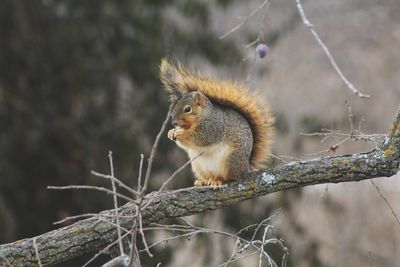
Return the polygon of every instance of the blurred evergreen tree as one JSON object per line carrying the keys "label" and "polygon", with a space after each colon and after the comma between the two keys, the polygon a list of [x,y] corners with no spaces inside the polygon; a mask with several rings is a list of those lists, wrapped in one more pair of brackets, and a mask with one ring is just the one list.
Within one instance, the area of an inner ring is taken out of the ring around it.
{"label": "blurred evergreen tree", "polygon": [[[108,172],[107,153],[112,149],[118,176],[125,177],[136,173],[140,153],[147,153],[166,113],[167,97],[161,92],[158,76],[158,64],[163,56],[172,56],[185,60],[194,56],[204,57],[215,64],[232,62],[239,54],[234,44],[220,41],[208,26],[210,9],[216,6],[215,2],[193,1],[142,1],[138,0],[102,1],[2,0],[0,4],[0,193],[0,228],[10,230],[0,232],[0,242],[7,242],[48,231],[52,222],[68,214],[99,211],[109,207],[111,203],[108,198],[101,194],[82,192],[48,192],[46,185],[93,184],[98,181],[90,177],[90,169]],[[158,158],[163,159],[166,153],[165,145],[161,144]],[[161,160],[155,166],[160,170],[166,166]]]}

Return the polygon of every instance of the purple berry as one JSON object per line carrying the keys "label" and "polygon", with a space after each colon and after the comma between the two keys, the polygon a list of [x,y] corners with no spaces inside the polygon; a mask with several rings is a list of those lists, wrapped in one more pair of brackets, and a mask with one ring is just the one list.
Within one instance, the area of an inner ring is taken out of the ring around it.
{"label": "purple berry", "polygon": [[268,54],[269,50],[268,46],[262,43],[261,43],[257,45],[256,50],[257,53],[260,58],[263,58]]}

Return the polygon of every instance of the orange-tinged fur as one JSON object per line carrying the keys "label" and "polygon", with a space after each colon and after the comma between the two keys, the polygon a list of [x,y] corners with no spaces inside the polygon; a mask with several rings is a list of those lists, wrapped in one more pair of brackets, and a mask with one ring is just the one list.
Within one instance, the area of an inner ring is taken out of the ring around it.
{"label": "orange-tinged fur", "polygon": [[248,121],[252,130],[253,136],[253,147],[250,159],[250,165],[252,169],[257,169],[265,166],[267,159],[270,154],[273,131],[273,117],[267,105],[259,100],[261,98],[255,93],[250,91],[242,84],[205,77],[198,73],[194,73],[189,71],[179,63],[172,65],[166,59],[162,60],[160,68],[161,78],[165,88],[169,93],[172,99],[176,98],[185,93],[191,91],[199,91],[208,97],[211,101],[220,105],[232,108],[242,114]]}

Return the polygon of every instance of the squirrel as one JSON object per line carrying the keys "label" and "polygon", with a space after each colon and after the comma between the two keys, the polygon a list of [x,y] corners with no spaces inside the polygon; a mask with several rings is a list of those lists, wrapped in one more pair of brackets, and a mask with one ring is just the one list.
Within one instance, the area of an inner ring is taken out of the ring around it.
{"label": "squirrel", "polygon": [[254,93],[249,91],[244,85],[202,76],[201,74],[190,71],[178,62],[172,63],[163,58],[160,65],[160,76],[164,89],[168,92],[173,103],[171,114],[173,128],[168,131],[168,138],[175,141],[177,145],[186,151],[191,161],[192,170],[197,178],[194,183],[197,186],[209,185],[214,187],[219,186],[226,182],[237,180],[250,171],[265,166],[270,153],[273,133],[273,117],[268,106],[260,102],[260,98]]}

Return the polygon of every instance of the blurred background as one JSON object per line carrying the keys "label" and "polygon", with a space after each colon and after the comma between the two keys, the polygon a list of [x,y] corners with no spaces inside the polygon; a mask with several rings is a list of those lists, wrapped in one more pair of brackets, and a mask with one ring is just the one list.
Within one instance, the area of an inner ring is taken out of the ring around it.
{"label": "blurred background", "polygon": [[[0,244],[40,234],[56,228],[52,223],[67,216],[110,209],[112,205],[111,196],[89,191],[49,191],[45,186],[75,184],[109,186],[106,182],[90,175],[91,170],[109,173],[108,151],[113,150],[116,175],[129,185],[135,186],[140,154],[148,156],[153,142],[167,111],[168,103],[158,78],[158,65],[162,57],[177,58],[192,68],[220,78],[244,81],[269,102],[275,114],[277,131],[273,153],[285,161],[313,158],[306,155],[327,149],[338,140],[331,140],[321,143],[321,138],[300,136],[326,128],[345,131],[350,131],[345,101],[352,105],[356,126],[363,117],[363,133],[386,133],[400,100],[400,2],[396,0],[364,0],[304,1],[305,11],[347,77],[363,92],[371,95],[370,99],[360,99],[349,91],[334,71],[327,58],[299,17],[294,1],[272,1],[250,18],[245,18],[264,1],[197,0],[193,1],[153,1],[1,0],[0,5],[0,230]],[[280,207],[281,211],[274,221],[276,235],[284,239],[290,251],[289,266],[397,266],[400,261],[400,227],[382,198],[369,181],[328,186],[322,185],[273,194],[243,203],[237,206],[194,216],[189,219],[198,225],[233,232],[268,217]],[[217,236],[202,236],[191,240],[170,242],[153,249],[154,259],[142,254],[143,266],[199,266],[216,266],[229,258],[235,241]],[[186,161],[186,155],[164,136],[160,144],[151,179],[151,190],[157,189],[169,175]],[[396,212],[400,212],[400,189],[398,175],[388,179],[375,179],[377,184]],[[361,142],[347,142],[338,148],[337,155],[371,150],[375,145]],[[245,47],[259,36],[271,48],[266,58],[255,57],[255,46]],[[168,187],[172,189],[191,186],[193,182],[191,171],[187,170]],[[259,256],[237,262],[231,266],[257,266]],[[278,263],[283,251],[272,245],[268,250]],[[88,260],[89,255],[58,266],[76,266]],[[165,235],[159,232],[148,235],[150,244]],[[222,40],[221,36],[243,21],[242,26]],[[92,265],[97,266],[108,259],[104,257]],[[282,164],[276,158],[271,164]]]}

